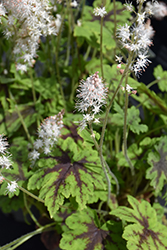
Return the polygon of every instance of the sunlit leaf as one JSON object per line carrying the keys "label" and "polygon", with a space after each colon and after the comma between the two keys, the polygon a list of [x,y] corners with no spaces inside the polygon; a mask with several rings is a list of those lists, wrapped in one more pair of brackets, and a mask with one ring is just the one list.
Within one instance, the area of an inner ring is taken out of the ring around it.
{"label": "sunlit leaf", "polygon": [[130,250],[138,249],[145,250],[158,250],[162,249],[163,250],[167,249],[167,227],[158,222],[157,215],[155,209],[151,207],[150,203],[144,200],[140,202],[133,197],[132,196],[128,196],[128,200],[132,208],[125,207],[121,206],[115,210],[110,213],[120,218],[122,220],[124,220],[128,222],[134,223],[135,224],[125,226],[124,232],[123,234],[123,238],[127,240],[127,248]]}

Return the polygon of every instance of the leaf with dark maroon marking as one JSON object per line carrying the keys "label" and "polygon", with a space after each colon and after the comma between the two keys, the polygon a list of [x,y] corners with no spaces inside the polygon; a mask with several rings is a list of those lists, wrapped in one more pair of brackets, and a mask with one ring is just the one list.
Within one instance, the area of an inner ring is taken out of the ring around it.
{"label": "leaf with dark maroon marking", "polygon": [[97,226],[96,223],[97,219],[97,215],[90,209],[88,208],[81,211],[77,211],[77,212],[69,216],[66,220],[66,224],[69,228],[69,230],[67,230],[63,233],[62,238],[59,245],[61,249],[66,250],[72,249],[73,250],[100,250],[104,249],[104,245],[103,243],[109,232],[107,228],[103,229]]}
{"label": "leaf with dark maroon marking", "polygon": [[155,209],[151,207],[150,203],[144,200],[141,201],[141,203],[133,197],[132,196],[128,196],[128,200],[133,209],[126,207],[121,206],[115,210],[112,211],[111,214],[116,216],[125,221],[135,223],[132,225],[127,225],[124,230],[123,237],[123,238],[127,240],[127,248],[130,250],[163,250],[167,249],[167,227],[158,222],[157,215]]}
{"label": "leaf with dark maroon marking", "polygon": [[65,125],[64,123],[64,126],[62,130],[62,133],[61,138],[64,139],[68,138],[69,137],[73,138],[76,143],[79,141],[83,142],[83,138],[79,136],[78,132],[77,131],[78,126],[75,124],[69,121],[64,121]]}
{"label": "leaf with dark maroon marking", "polygon": [[74,141],[70,136],[66,140],[60,139],[58,145],[49,157],[38,160],[38,164],[39,168],[32,176],[29,180],[28,189],[39,189],[39,197],[45,200],[45,204],[50,212],[52,218],[60,206],[64,204],[64,201],[70,197],[75,197],[76,201],[81,209],[85,208],[87,203],[97,202],[100,197],[102,191],[106,193],[107,186],[104,181],[105,179],[100,163],[97,151],[90,148],[80,148]]}
{"label": "leaf with dark maroon marking", "polygon": [[153,152],[153,151],[148,154],[148,163],[152,166],[147,170],[146,174],[146,178],[151,180],[150,185],[152,185],[155,189],[155,195],[158,195],[164,186],[164,184],[167,180],[167,136],[163,136],[165,137],[162,137],[157,145],[155,145],[155,150],[157,150]]}

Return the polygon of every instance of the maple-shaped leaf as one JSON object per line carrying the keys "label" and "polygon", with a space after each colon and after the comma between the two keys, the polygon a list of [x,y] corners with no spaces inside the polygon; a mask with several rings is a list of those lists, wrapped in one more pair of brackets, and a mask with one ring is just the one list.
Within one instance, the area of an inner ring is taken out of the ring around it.
{"label": "maple-shaped leaf", "polygon": [[58,145],[54,150],[51,155],[39,160],[37,164],[39,168],[32,176],[29,180],[28,189],[39,189],[39,197],[45,200],[45,204],[50,212],[52,218],[61,205],[63,205],[65,199],[69,198],[70,196],[75,197],[76,201],[82,210],[90,200],[95,203],[100,197],[100,191],[99,195],[95,195],[96,191],[101,190],[106,190],[107,188],[105,181],[104,183],[105,178],[101,167],[97,151],[94,150],[89,147],[89,150],[85,148],[81,148],[76,144],[72,138],[69,137],[65,140],[60,139]]}
{"label": "maple-shaped leaf", "polygon": [[66,224],[69,228],[69,230],[67,230],[62,234],[62,238],[59,245],[61,249],[66,250],[72,249],[73,250],[100,250],[104,249],[103,241],[108,236],[109,232],[110,231],[99,228],[96,224],[97,216],[93,210],[87,208],[81,211],[77,211],[77,212],[69,216],[66,220]]}
{"label": "maple-shaped leaf", "polygon": [[164,184],[167,180],[167,136],[163,136],[165,137],[161,137],[159,142],[154,148],[156,149],[148,154],[148,160],[147,158],[148,163],[152,166],[147,170],[146,174],[146,178],[151,180],[150,185],[152,185],[155,189],[155,195],[158,195],[159,193],[162,189],[164,185]]}
{"label": "maple-shaped leaf", "polygon": [[116,216],[125,221],[135,223],[132,225],[127,225],[124,230],[123,237],[123,238],[127,240],[127,248],[130,250],[163,250],[167,249],[167,227],[158,222],[157,215],[155,209],[151,207],[150,203],[144,200],[140,202],[132,196],[128,196],[128,200],[132,208],[121,206],[115,210],[112,211],[111,214]]}
{"label": "maple-shaped leaf", "polygon": [[[135,108],[137,107],[132,106],[131,108],[128,108],[127,121],[127,125],[132,132],[135,133],[139,134],[147,131],[148,127],[144,124],[140,124],[141,118],[140,120],[139,113],[139,109]],[[116,112],[114,115],[113,113],[112,122],[117,125],[119,124],[119,126],[123,126],[124,120],[124,111],[115,101],[114,105],[114,109]]]}

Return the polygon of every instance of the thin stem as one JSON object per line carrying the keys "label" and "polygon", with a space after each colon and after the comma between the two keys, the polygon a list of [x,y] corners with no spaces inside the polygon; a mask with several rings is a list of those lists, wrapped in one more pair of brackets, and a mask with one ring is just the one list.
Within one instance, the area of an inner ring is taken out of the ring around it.
{"label": "thin stem", "polygon": [[[27,190],[20,186],[18,186],[19,189],[28,195],[40,202],[44,203],[44,200],[41,199]],[[5,177],[3,176],[6,182],[10,183],[11,185],[11,181]]]}
{"label": "thin stem", "polygon": [[116,90],[113,95],[112,99],[111,99],[109,104],[106,110],[106,112],[103,125],[102,130],[100,141],[99,148],[102,148],[104,139],[104,135],[106,130],[107,120],[108,122],[108,117],[111,107],[116,96],[117,95],[121,85],[123,81],[127,71],[128,71],[129,64],[128,64],[122,75],[119,85],[118,85]]}
{"label": "thin stem", "polygon": [[99,152],[99,154],[101,162],[102,168],[106,178],[108,186],[108,205],[110,201],[111,186],[111,183],[106,170],[105,166],[105,162],[101,152]]}
{"label": "thin stem", "polygon": [[32,93],[34,105],[35,106],[37,99],[36,100],[36,95],[34,86],[34,82],[32,72],[32,70],[30,70],[30,74],[32,89]]}
{"label": "thin stem", "polygon": [[71,5],[70,7],[71,0],[66,2],[69,4],[67,4],[68,14],[68,35],[67,46],[66,59],[64,65],[67,66],[68,66],[70,56],[70,52],[71,48],[70,49],[71,35],[72,31],[71,26],[72,25],[71,18],[71,13],[72,15],[71,10]]}
{"label": "thin stem", "polygon": [[[57,78],[60,88],[60,92],[63,100],[65,112],[66,114],[66,103],[64,94],[63,90],[62,83],[60,75],[59,62],[59,48],[61,36],[62,26],[63,28],[63,23],[66,13],[66,12],[65,10],[62,16],[62,19],[61,24],[59,30],[58,37],[57,35],[56,49],[55,54],[56,58],[55,63],[56,68]],[[63,9],[64,11],[64,8]]]}
{"label": "thin stem", "polygon": [[88,45],[86,52],[84,56],[84,60],[87,61],[87,59],[91,50],[91,45]]}
{"label": "thin stem", "polygon": [[24,192],[23,193],[24,203],[27,210],[31,218],[40,229],[41,226],[31,211],[28,206],[26,196]]}
{"label": "thin stem", "polygon": [[127,151],[127,119],[128,103],[128,93],[126,89],[127,89],[127,85],[128,75],[127,73],[125,80],[125,103],[124,118],[123,136],[124,153],[125,158],[130,167],[132,175],[134,175],[134,167],[131,161],[128,156]]}
{"label": "thin stem", "polygon": [[157,79],[153,81],[147,85],[147,88],[151,88],[154,84],[158,83],[160,81]]}
{"label": "thin stem", "polygon": [[116,2],[117,1],[113,0],[114,14],[114,37],[116,40],[116,24],[117,26],[116,19]]}
{"label": "thin stem", "polygon": [[120,190],[119,186],[119,183],[116,177],[113,173],[105,160],[104,161],[104,162],[106,166],[109,173],[115,181],[116,185],[116,193],[118,196],[119,193],[119,188]]}
{"label": "thin stem", "polygon": [[[37,101],[36,96],[35,88],[34,85],[34,81],[32,71],[30,68],[30,74],[32,89],[32,94],[33,98],[34,106],[35,107]],[[37,127],[41,126],[40,125],[40,122],[38,116],[37,117]]]}
{"label": "thin stem", "polygon": [[106,181],[107,179],[108,193],[108,205],[110,200],[111,187],[111,183],[106,170],[105,168],[104,159],[101,152],[99,152],[99,146],[94,136],[93,129],[92,130],[92,125],[93,124],[89,123],[90,130],[94,143],[96,148],[99,153],[101,163],[103,171],[105,175]]}
{"label": "thin stem", "polygon": [[9,89],[9,93],[11,98],[15,104],[15,108],[18,115],[20,119],[22,125],[24,129],[28,139],[31,144],[33,145],[33,143],[30,136],[28,129],[25,123],[20,111],[19,110],[18,106],[17,105],[14,97],[11,91]]}
{"label": "thin stem", "polygon": [[40,202],[45,203],[44,200],[38,197],[27,190],[22,187],[18,186],[19,189],[28,195]]}
{"label": "thin stem", "polygon": [[36,230],[24,235],[17,239],[5,245],[0,248],[2,250],[13,250],[15,249],[22,244],[32,237],[45,231],[49,231],[52,230],[52,226],[55,226],[56,222],[55,222],[48,224],[40,228],[39,228]]}
{"label": "thin stem", "polygon": [[82,19],[84,11],[85,4],[86,0],[83,0],[82,3],[81,18]]}
{"label": "thin stem", "polygon": [[115,152],[116,154],[119,153],[120,147],[120,140],[119,129],[118,127],[115,133]]}
{"label": "thin stem", "polygon": [[118,195],[119,191],[119,184],[117,179],[113,172],[111,171],[109,167],[102,154],[102,152],[100,152],[100,149],[98,144],[94,136],[93,129],[92,130],[92,125],[93,124],[89,123],[90,130],[94,143],[96,148],[99,153],[100,158],[103,171],[105,175],[107,181],[108,189],[108,204],[110,200],[111,184],[111,183],[108,176],[107,172],[105,168],[105,164],[109,173],[115,181],[116,182],[117,192],[116,192]]}
{"label": "thin stem", "polygon": [[100,57],[101,71],[101,75],[104,80],[103,64],[103,53],[102,49],[103,45],[103,17],[101,17],[101,21],[100,36]]}

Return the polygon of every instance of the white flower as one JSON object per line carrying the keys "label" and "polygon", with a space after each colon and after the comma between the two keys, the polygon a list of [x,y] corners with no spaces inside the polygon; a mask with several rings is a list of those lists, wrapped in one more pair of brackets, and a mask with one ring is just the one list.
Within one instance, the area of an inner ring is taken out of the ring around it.
{"label": "white flower", "polygon": [[95,106],[93,110],[91,110],[95,113],[93,114],[96,114],[100,112],[100,106]]}
{"label": "white flower", "polygon": [[57,140],[61,133],[61,130],[63,126],[63,120],[62,122],[64,111],[63,109],[62,111],[57,114],[58,115],[48,117],[45,119],[41,125],[38,130],[38,137],[39,137],[34,143],[34,147],[35,149],[31,152],[29,154],[29,158],[34,161],[39,158],[40,154],[38,151],[38,149],[43,152],[47,155],[51,152],[50,148],[53,147],[54,144]]}
{"label": "white flower", "polygon": [[93,122],[97,124],[100,123],[99,118],[95,118]]}
{"label": "white flower", "polygon": [[5,154],[5,150],[6,151],[8,146],[8,142],[7,142],[5,137],[4,139],[2,135],[0,135],[0,152],[1,154]]}
{"label": "white flower", "polygon": [[18,183],[17,185],[16,181],[11,181],[11,183],[8,183],[7,189],[7,193],[14,193],[18,187]]}
{"label": "white flower", "polygon": [[98,8],[98,7],[94,9],[93,13],[95,16],[99,16],[103,17],[106,15],[104,14],[108,14],[107,13],[105,9],[105,7],[101,8]]}
{"label": "white flower", "polygon": [[154,16],[155,18],[160,19],[161,19],[167,15],[167,5],[163,2],[154,1],[152,2],[147,2],[146,5],[145,11],[149,14]]}
{"label": "white flower", "polygon": [[34,143],[34,148],[37,149],[42,148],[43,144],[43,141],[41,139],[37,139]]}
{"label": "white flower", "polygon": [[44,154],[48,155],[51,151],[50,150],[48,147],[45,147],[44,150]]}
{"label": "white flower", "polygon": [[[7,17],[8,19],[4,33],[7,38],[14,36],[15,44],[14,48],[16,60],[18,63],[22,63],[23,59],[26,65],[32,66],[32,59],[37,56],[36,51],[39,46],[39,42],[41,35],[46,36],[52,34],[56,36],[59,29],[61,23],[60,18],[55,19],[50,13],[49,1],[47,0],[2,0],[3,5],[8,13]],[[24,68],[17,67],[18,70],[26,71],[26,69]],[[16,20],[19,25],[13,25],[13,20]],[[28,54],[28,56],[25,55]]]}
{"label": "white flower", "polygon": [[76,108],[82,113],[87,112],[87,111],[89,107],[91,111],[97,107],[98,107],[98,110],[100,110],[100,107],[106,103],[107,91],[108,91],[104,84],[103,85],[102,80],[99,76],[97,71],[94,75],[89,76],[86,80],[87,81],[82,80],[80,83],[79,87],[77,90],[78,94],[77,95],[78,100],[76,103]]}
{"label": "white flower", "polygon": [[124,4],[124,5],[128,11],[132,12],[134,8],[135,7],[131,4],[133,3],[128,3]]}
{"label": "white flower", "polygon": [[71,7],[75,7],[74,8],[78,6],[78,4],[76,0],[74,0],[74,1],[70,3]]}
{"label": "white flower", "polygon": [[39,159],[40,153],[38,151],[34,149],[33,151],[29,153],[29,158],[33,160]]}
{"label": "white flower", "polygon": [[137,16],[137,21],[139,25],[144,23],[145,18],[146,16],[144,11],[142,14],[138,13]]}
{"label": "white flower", "polygon": [[5,179],[1,174],[0,177],[0,185]]}
{"label": "white flower", "polygon": [[133,69],[136,75],[141,74],[142,71],[145,71],[145,69],[149,64],[150,63],[152,62],[147,58],[147,54],[142,53],[144,54],[139,54],[136,62],[133,66]]}
{"label": "white flower", "polygon": [[1,2],[0,7],[0,16],[5,16],[6,10],[2,4]]}
{"label": "white flower", "polygon": [[77,25],[79,28],[82,24],[81,20],[79,18],[77,21]]}
{"label": "white flower", "polygon": [[123,25],[125,26],[119,26],[121,27],[117,30],[117,34],[118,38],[119,38],[123,41],[122,42],[128,41],[126,40],[129,40],[130,34],[130,26],[127,24]]}
{"label": "white flower", "polygon": [[6,168],[7,169],[9,169],[12,164],[10,159],[8,158],[11,156],[7,156],[3,155],[4,156],[0,156],[0,165]]}
{"label": "white flower", "polygon": [[16,65],[16,69],[21,71],[22,73],[27,71],[27,66],[19,63],[19,64]]}
{"label": "white flower", "polygon": [[123,58],[124,57],[120,56],[115,55],[115,58],[117,59],[114,59],[120,63],[121,63]]}
{"label": "white flower", "polygon": [[90,121],[94,119],[94,116],[92,116],[89,114],[84,115],[83,113],[83,120],[88,121]]}
{"label": "white flower", "polygon": [[[126,90],[127,92],[131,92],[133,89],[130,85],[126,84]],[[124,92],[125,91],[125,87],[122,86],[121,88]]]}

